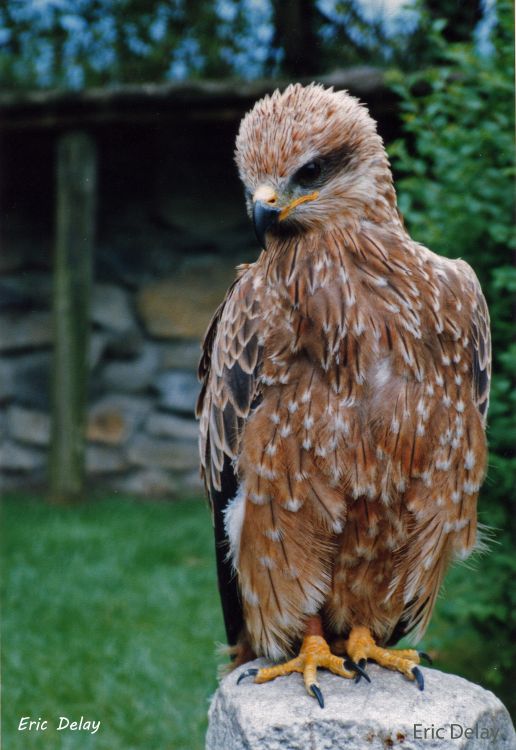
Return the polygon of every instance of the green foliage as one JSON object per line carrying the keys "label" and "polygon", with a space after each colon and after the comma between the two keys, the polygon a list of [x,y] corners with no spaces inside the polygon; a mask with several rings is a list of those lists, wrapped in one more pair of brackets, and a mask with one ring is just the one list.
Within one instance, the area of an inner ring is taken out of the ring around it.
{"label": "green foliage", "polygon": [[207,0],[200,2],[180,0],[0,0],[0,84],[2,88],[71,88],[179,79],[214,78],[252,79],[263,75],[297,77],[327,72],[339,66],[384,64],[397,46],[386,32],[389,15],[385,9],[366,14],[361,0],[335,0],[328,2],[309,0]]}
{"label": "green foliage", "polygon": [[[61,508],[18,496],[3,502],[2,674],[4,702],[2,728],[2,746],[14,750],[69,748],[105,750],[202,750],[208,699],[215,689],[217,662],[214,645],[225,638],[216,582],[210,517],[205,502],[145,503],[121,499],[103,501],[96,499],[80,507]],[[84,732],[56,732],[55,728],[59,716],[100,720],[102,726],[94,736]],[[41,733],[16,731],[21,716],[48,718],[49,730]]]}
{"label": "green foliage", "polygon": [[412,236],[435,251],[451,257],[462,257],[472,265],[481,281],[490,308],[494,355],[494,366],[488,434],[490,446],[489,472],[479,505],[479,518],[490,528],[487,553],[473,564],[475,569],[453,571],[461,582],[458,597],[441,609],[439,647],[449,654],[455,650],[457,637],[483,651],[471,659],[465,674],[497,689],[507,703],[514,703],[514,691],[508,674],[516,659],[516,645],[510,637],[516,627],[515,557],[511,552],[515,534],[516,438],[516,393],[513,376],[516,369],[516,346],[513,342],[513,312],[516,272],[510,261],[516,243],[513,228],[513,94],[512,11],[509,3],[499,2],[497,8],[498,21],[492,35],[492,53],[481,57],[470,44],[450,45],[441,36],[442,24],[434,24],[432,41],[442,65],[409,75],[392,75],[392,86],[400,97],[405,137],[390,146],[390,155],[399,178],[397,182],[400,207]]}
{"label": "green foliage", "polygon": [[226,77],[237,74],[244,62],[249,78],[261,71],[272,33],[270,22],[271,10],[267,3],[256,6],[251,0],[227,0],[223,2],[189,2],[185,0],[64,0],[6,0],[0,4],[0,82],[3,88],[39,88],[56,87],[69,88],[201,77]]}

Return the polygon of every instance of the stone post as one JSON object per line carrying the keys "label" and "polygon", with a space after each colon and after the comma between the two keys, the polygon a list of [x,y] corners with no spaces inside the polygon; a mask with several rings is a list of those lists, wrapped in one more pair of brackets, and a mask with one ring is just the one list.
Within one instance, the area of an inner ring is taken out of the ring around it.
{"label": "stone post", "polygon": [[[325,708],[321,709],[316,701],[306,694],[301,675],[295,674],[258,686],[249,678],[236,685],[239,674],[251,665],[247,664],[225,677],[212,700],[209,715],[206,750],[384,750],[392,748],[399,750],[516,750],[516,735],[507,710],[494,694],[462,678],[424,667],[425,690],[421,692],[400,674],[388,671],[372,664],[368,666],[371,684],[362,680],[357,684],[322,670],[318,671],[318,680],[325,699]],[[251,666],[263,666],[264,660],[256,660]]]}

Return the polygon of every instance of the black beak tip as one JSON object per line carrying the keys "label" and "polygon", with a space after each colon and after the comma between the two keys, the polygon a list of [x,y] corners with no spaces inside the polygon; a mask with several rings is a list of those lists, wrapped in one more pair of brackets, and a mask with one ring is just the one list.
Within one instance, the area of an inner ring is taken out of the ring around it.
{"label": "black beak tip", "polygon": [[265,239],[267,231],[277,224],[279,220],[279,216],[281,209],[265,204],[258,200],[253,206],[253,222],[256,236],[262,248],[266,248],[266,239]]}

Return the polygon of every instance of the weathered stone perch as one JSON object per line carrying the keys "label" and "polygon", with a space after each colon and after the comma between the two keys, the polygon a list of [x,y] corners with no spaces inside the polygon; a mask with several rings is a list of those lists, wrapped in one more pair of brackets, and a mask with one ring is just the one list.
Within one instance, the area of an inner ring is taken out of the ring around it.
{"label": "weathered stone perch", "polygon": [[264,660],[258,660],[229,674],[222,682],[211,703],[206,745],[206,750],[383,750],[390,748],[408,750],[516,750],[516,735],[507,710],[494,694],[459,677],[424,667],[425,689],[423,693],[400,675],[369,664],[368,670],[372,680],[370,685],[363,680],[358,684],[320,670],[317,676],[326,702],[324,710],[306,694],[301,675],[291,675],[268,684],[256,685],[249,679],[236,686],[238,675],[250,666],[263,666]]}

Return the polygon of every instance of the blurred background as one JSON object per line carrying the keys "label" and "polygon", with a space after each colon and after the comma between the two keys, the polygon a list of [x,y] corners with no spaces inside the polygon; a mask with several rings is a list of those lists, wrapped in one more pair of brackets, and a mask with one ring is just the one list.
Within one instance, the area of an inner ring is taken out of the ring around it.
{"label": "blurred background", "polygon": [[[500,0],[205,0],[4,0],[0,4],[0,470],[3,504],[4,739],[8,748],[52,747],[197,750],[202,747],[208,697],[216,687],[215,641],[224,639],[215,581],[210,519],[199,478],[194,417],[200,338],[240,263],[258,255],[232,156],[239,121],[257,98],[292,81],[318,81],[351,91],[368,105],[390,154],[402,212],[412,236],[437,252],[469,261],[481,279],[491,310],[495,358],[489,426],[490,466],[480,503],[480,519],[487,527],[488,551],[450,572],[424,645],[439,667],[483,684],[514,709],[513,671],[515,651],[515,391],[513,221],[513,28],[511,3]],[[96,735],[17,732],[20,717],[51,718],[64,715],[102,720]]]}

